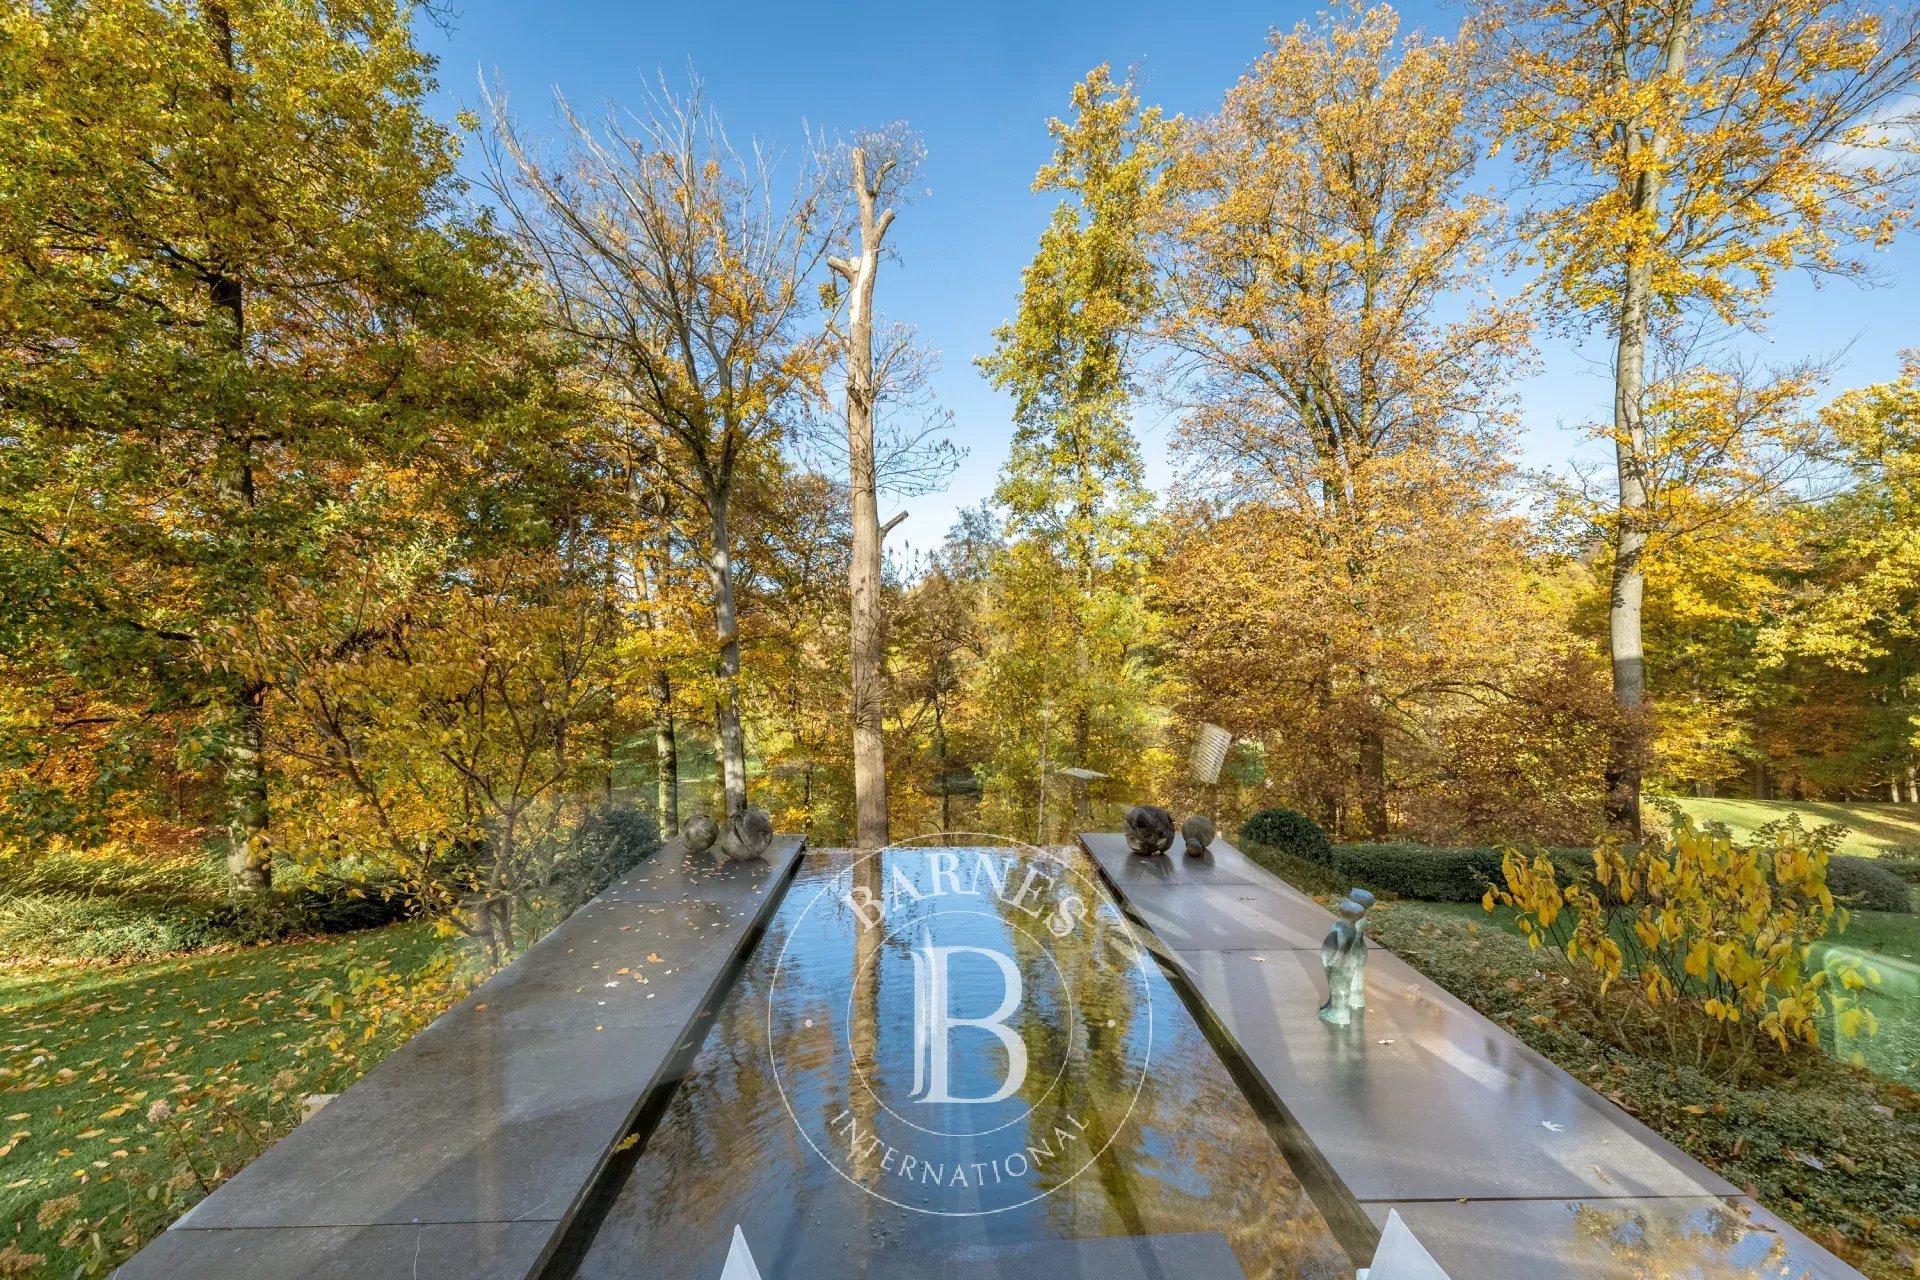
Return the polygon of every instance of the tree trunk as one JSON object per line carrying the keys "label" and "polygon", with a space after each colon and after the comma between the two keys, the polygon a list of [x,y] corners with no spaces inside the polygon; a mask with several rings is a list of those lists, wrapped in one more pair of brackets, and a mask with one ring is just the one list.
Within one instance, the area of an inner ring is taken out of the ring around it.
{"label": "tree trunk", "polygon": [[[1617,717],[1605,776],[1608,820],[1637,839],[1641,832],[1641,789],[1646,732],[1647,688],[1642,621],[1645,581],[1642,561],[1648,532],[1647,448],[1644,401],[1653,280],[1648,248],[1629,244],[1624,267],[1617,337],[1614,410],[1618,494],[1610,607],[1610,648]],[[1635,218],[1657,225],[1667,139],[1659,133],[1644,140],[1638,121],[1621,121],[1614,129],[1623,153],[1622,171],[1633,175],[1628,204]],[[1690,19],[1679,10],[1663,51],[1661,78],[1677,77],[1684,72]],[[1614,74],[1624,85],[1629,76],[1625,44],[1614,51]],[[1646,164],[1637,160],[1643,145],[1654,153]]]}
{"label": "tree trunk", "polygon": [[267,787],[263,764],[264,742],[263,686],[251,682],[240,689],[223,746],[223,766],[229,840],[227,862],[229,892],[235,897],[264,891],[271,887],[271,864],[266,837],[269,813]]}
{"label": "tree trunk", "polygon": [[[229,842],[227,858],[229,892],[236,896],[266,891],[271,886],[271,865],[266,836],[269,810],[265,765],[264,684],[247,680],[234,687],[223,732],[222,762]],[[243,535],[249,533],[248,519],[257,502],[249,429],[245,421],[223,421],[215,461],[215,486],[226,516],[240,524]],[[225,323],[224,336],[232,359],[243,366],[246,359],[245,299],[243,282],[234,277],[216,247],[207,276],[209,302],[217,324]],[[223,4],[209,3],[204,10],[221,63],[229,72],[235,68],[234,37],[230,18]],[[213,91],[232,113],[232,86],[222,81]]]}
{"label": "tree trunk", "polygon": [[653,691],[656,704],[655,747],[658,781],[657,800],[663,838],[678,835],[680,824],[678,796],[679,778],[674,716],[671,709],[672,691],[670,678],[663,669],[655,674]]}
{"label": "tree trunk", "polygon": [[[1080,598],[1077,604],[1075,624],[1074,748],[1076,766],[1091,770],[1091,714],[1090,705],[1091,655],[1087,627],[1087,614],[1092,606],[1095,570],[1093,550],[1083,543],[1077,550],[1079,560]],[[1077,829],[1085,831],[1092,825],[1088,782],[1076,778],[1073,793]],[[1083,527],[1092,527],[1092,512],[1082,507]],[[1081,489],[1086,491],[1083,475]]]}
{"label": "tree trunk", "polygon": [[1376,724],[1362,731],[1359,743],[1359,767],[1361,790],[1361,820],[1365,833],[1373,840],[1383,839],[1387,834],[1389,824],[1387,802],[1385,735]]}
{"label": "tree trunk", "polygon": [[884,533],[878,518],[873,415],[877,392],[873,364],[873,294],[883,242],[894,213],[875,214],[880,185],[889,166],[883,164],[869,182],[866,152],[857,146],[850,155],[860,222],[860,252],[854,260],[830,259],[833,269],[850,284],[845,387],[852,541],[849,574],[851,602],[850,675],[857,848],[880,848],[889,842],[884,730],[884,624],[881,595],[881,549]]}
{"label": "tree trunk", "polygon": [[716,724],[727,819],[745,811],[747,803],[744,739],[741,722],[740,647],[732,577],[728,510],[730,496],[725,488],[710,486],[707,495],[711,544],[706,564],[714,603],[716,635],[718,642]]}
{"label": "tree trunk", "polygon": [[[656,649],[655,666],[648,683],[655,703],[655,745],[657,780],[657,808],[663,837],[673,837],[679,833],[678,764],[671,675]],[[666,596],[672,553],[670,505],[657,490],[651,505],[640,489],[637,477],[632,483],[634,508],[641,523],[658,520],[658,541],[642,534],[641,546],[658,552],[658,563],[650,569],[646,550],[635,558],[636,585],[648,607],[644,615],[647,628],[657,636],[661,628],[659,613]]]}

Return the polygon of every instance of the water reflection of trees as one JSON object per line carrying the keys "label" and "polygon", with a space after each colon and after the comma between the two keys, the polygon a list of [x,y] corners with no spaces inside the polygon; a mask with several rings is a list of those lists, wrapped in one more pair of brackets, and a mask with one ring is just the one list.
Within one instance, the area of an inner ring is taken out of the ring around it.
{"label": "water reflection of trees", "polygon": [[[1107,1148],[1091,1167],[1065,1183],[1082,1160],[1081,1148],[1032,1169],[1033,1190],[1052,1192],[1026,1208],[986,1218],[926,1218],[857,1192],[807,1145],[787,1116],[767,1050],[767,1004],[775,959],[795,929],[773,1019],[790,1103],[817,1138],[838,1136],[828,1122],[845,1105],[869,1133],[878,1127],[878,1106],[865,1089],[849,1087],[848,1048],[871,1059],[892,1003],[911,997],[884,982],[883,929],[864,930],[831,892],[800,926],[801,912],[822,888],[826,871],[848,868],[848,854],[810,861],[719,1014],[717,1024],[647,1143],[583,1277],[626,1277],[640,1258],[647,1274],[697,1274],[720,1257],[733,1223],[776,1227],[785,1237],[753,1246],[777,1272],[832,1258],[859,1267],[886,1247],[1222,1230],[1250,1278],[1327,1280],[1352,1269],[1305,1197],[1268,1133],[1157,969],[1148,973],[1154,1001],[1151,1063],[1130,1115],[1137,1075],[1111,1046],[1144,1047],[1148,1031],[1139,975],[1120,954],[1095,951],[1096,938],[1121,927],[1102,893],[1107,919],[1058,939],[1023,915],[1007,933],[1028,993],[1057,993],[1056,961],[1076,1003],[1071,1021],[1050,995],[1028,1001],[1018,1017],[1034,1065],[1021,1094],[1034,1109],[1024,1128],[1035,1146],[1079,1122],[1092,1149]],[[834,1011],[805,1027],[811,1002],[845,986],[847,965],[855,966],[851,1027]],[[852,880],[880,896],[885,869],[876,857],[853,866]],[[857,1157],[849,1172],[871,1187],[882,1180],[875,1153]],[[1054,1087],[1053,1065],[1073,1048],[1075,1036],[1091,1047]]]}
{"label": "water reflection of trees", "polygon": [[[1090,1050],[1051,1094],[1052,1080],[1029,1077],[1023,1092],[1035,1108],[1028,1130],[1035,1139],[1051,1134],[1055,1126],[1070,1130],[1069,1116],[1088,1124],[1087,1140],[1103,1154],[1067,1186],[1062,1184],[1076,1166],[1072,1161],[1049,1164],[1037,1181],[1054,1192],[1042,1204],[1059,1234],[1078,1237],[1183,1232],[1202,1226],[1222,1229],[1251,1280],[1345,1276],[1352,1266],[1309,1201],[1268,1132],[1149,958],[1144,978],[1153,999],[1151,1027],[1142,997],[1143,976],[1112,943],[1125,936],[1117,913],[1097,884],[1076,886],[1098,894],[1100,915],[1063,938],[1044,937],[1053,961],[1041,952],[1041,938],[1014,933],[1013,942],[1029,991],[1050,980],[1052,964],[1057,962],[1077,1002],[1072,1024],[1032,1008],[1022,1029],[1032,1047],[1065,1053],[1077,1034]],[[1134,1098],[1140,1050],[1147,1051],[1146,1079]]]}

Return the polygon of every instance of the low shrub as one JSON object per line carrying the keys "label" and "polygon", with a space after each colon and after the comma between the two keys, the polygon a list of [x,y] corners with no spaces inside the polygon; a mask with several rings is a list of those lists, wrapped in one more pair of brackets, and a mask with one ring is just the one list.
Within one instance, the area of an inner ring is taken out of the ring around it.
{"label": "low shrub", "polygon": [[1650,1039],[1636,1049],[1620,1044],[1618,1006],[1595,1010],[1578,986],[1542,973],[1542,952],[1500,929],[1475,928],[1449,910],[1410,903],[1375,912],[1369,932],[1397,955],[1718,1172],[1873,1277],[1907,1276],[1920,1246],[1920,1112],[1909,1084],[1860,1071],[1820,1053],[1775,1060],[1777,1069],[1734,1080],[1674,1063],[1664,1038]]}
{"label": "low shrub", "polygon": [[[1500,884],[1503,848],[1490,846],[1440,847],[1403,842],[1333,845],[1327,864],[1343,880],[1355,886],[1397,897],[1436,902],[1478,902],[1490,884]],[[1555,848],[1544,851],[1565,878],[1574,879],[1593,873],[1593,854],[1587,849]]]}
{"label": "low shrub", "polygon": [[0,959],[67,959],[109,961],[145,959],[205,948],[226,940],[220,924],[221,905],[106,897],[79,897],[39,892],[14,894],[0,901]]}
{"label": "low shrub", "polygon": [[305,885],[286,893],[272,892],[237,901],[177,900],[146,897],[80,896],[43,892],[18,893],[0,900],[0,958],[102,961],[147,960],[220,946],[249,946],[305,935],[342,933],[381,927],[407,918],[414,912],[411,900],[355,885]]}
{"label": "low shrub", "polygon": [[216,854],[188,857],[138,857],[120,853],[86,853],[60,852],[24,861],[0,859],[0,884],[4,884],[7,896],[40,894],[76,898],[106,898],[182,902],[215,900],[225,895],[226,876],[223,858]]}
{"label": "low shrub", "polygon": [[1895,857],[1882,857],[1873,860],[1876,865],[1897,876],[1912,885],[1920,886],[1920,858]]}
{"label": "low shrub", "polygon": [[1240,840],[1267,846],[1320,865],[1330,865],[1332,845],[1326,833],[1311,817],[1290,809],[1277,807],[1257,811],[1244,821],[1239,830]]}
{"label": "low shrub", "polygon": [[1832,895],[1853,909],[1895,912],[1912,912],[1912,884],[1878,859],[1849,856],[1833,856],[1828,865],[1826,883]]}
{"label": "low shrub", "polygon": [[1427,901],[1444,902],[1477,902],[1489,886],[1500,878],[1501,851],[1485,847],[1438,848],[1405,843],[1338,845],[1332,851],[1333,866],[1355,885],[1374,892]]}
{"label": "low shrub", "polygon": [[661,847],[658,825],[650,810],[631,804],[615,801],[593,810],[582,820],[569,839],[567,850],[555,866],[554,882],[572,902],[583,902],[601,890]]}
{"label": "low shrub", "polygon": [[1876,980],[1849,961],[1823,968],[1809,964],[1810,947],[1847,919],[1829,877],[1839,828],[1823,827],[1809,834],[1794,819],[1764,827],[1750,844],[1737,844],[1721,829],[1702,829],[1680,814],[1668,838],[1626,850],[1604,845],[1595,851],[1595,877],[1562,884],[1560,869],[1545,855],[1506,854],[1500,884],[1487,888],[1483,908],[1510,907],[1530,946],[1558,952],[1597,1012],[1606,1007],[1610,988],[1630,1012],[1642,1015],[1675,1058],[1701,1068],[1720,1058],[1731,1076],[1749,1065],[1755,1046],[1769,1041],[1784,1053],[1797,1046],[1820,1047],[1819,1021],[1829,1020],[1845,1035],[1873,1034],[1878,1020],[1857,995]]}

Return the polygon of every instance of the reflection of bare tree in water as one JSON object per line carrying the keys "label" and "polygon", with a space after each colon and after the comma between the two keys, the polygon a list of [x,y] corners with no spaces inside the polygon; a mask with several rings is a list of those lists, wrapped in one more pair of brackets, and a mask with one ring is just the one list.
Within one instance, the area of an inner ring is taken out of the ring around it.
{"label": "reflection of bare tree in water", "polygon": [[[878,1041],[881,955],[886,927],[880,923],[868,928],[857,916],[852,925],[855,935],[855,978],[851,1014],[850,1042],[854,1063],[870,1069]],[[873,1133],[879,1108],[869,1089],[862,1086],[856,1074],[848,1072],[849,1105],[858,1135]],[[854,887],[866,889],[874,902],[882,901],[885,888],[882,864],[887,854],[875,853],[858,857],[851,874]],[[857,1181],[868,1187],[876,1186],[882,1149],[855,1146],[849,1168]],[[869,1197],[860,1198],[869,1214],[876,1202]]]}
{"label": "reflection of bare tree in water", "polygon": [[[1084,1124],[1083,1140],[1102,1155],[1079,1179],[1094,1178],[1100,1194],[1083,1206],[1084,1194],[1054,1198],[1048,1210],[1075,1234],[1147,1234],[1147,1227],[1137,1208],[1131,1172],[1111,1144],[1112,1126],[1120,1123],[1133,1085],[1122,1054],[1087,1054],[1080,1044],[1078,1056],[1054,1088],[1052,1079],[1030,1074],[1022,1093],[1036,1106],[1028,1125],[1029,1141],[1046,1142],[1057,1129],[1071,1134]],[[1076,1054],[1075,1036],[1087,1036],[1100,1045],[1125,1043],[1137,1011],[1137,983],[1114,956],[1096,957],[1095,941],[1116,923],[1087,921],[1063,938],[1022,928],[1010,933],[1028,993],[1053,989],[1055,963],[1076,1005],[1078,1028],[1064,1005],[1049,1009],[1031,1001],[1023,1010],[1023,1028],[1032,1061],[1055,1062]],[[1054,1188],[1083,1163],[1076,1155],[1063,1152],[1036,1176],[1036,1188]],[[1075,883],[1082,895],[1097,892],[1097,885]],[[1082,1209],[1092,1209],[1094,1220],[1083,1220]],[[1041,948],[1052,950],[1052,962]]]}

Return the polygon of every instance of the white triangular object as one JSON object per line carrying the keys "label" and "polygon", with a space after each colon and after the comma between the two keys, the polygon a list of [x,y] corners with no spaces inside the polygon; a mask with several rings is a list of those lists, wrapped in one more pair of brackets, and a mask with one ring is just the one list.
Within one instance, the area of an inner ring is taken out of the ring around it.
{"label": "white triangular object", "polygon": [[1371,1267],[1358,1272],[1356,1280],[1450,1280],[1447,1275],[1413,1234],[1395,1210],[1390,1210],[1389,1217],[1376,1250]]}
{"label": "white triangular object", "polygon": [[734,1229],[728,1256],[719,1280],[763,1280],[740,1228],[737,1224]]}

